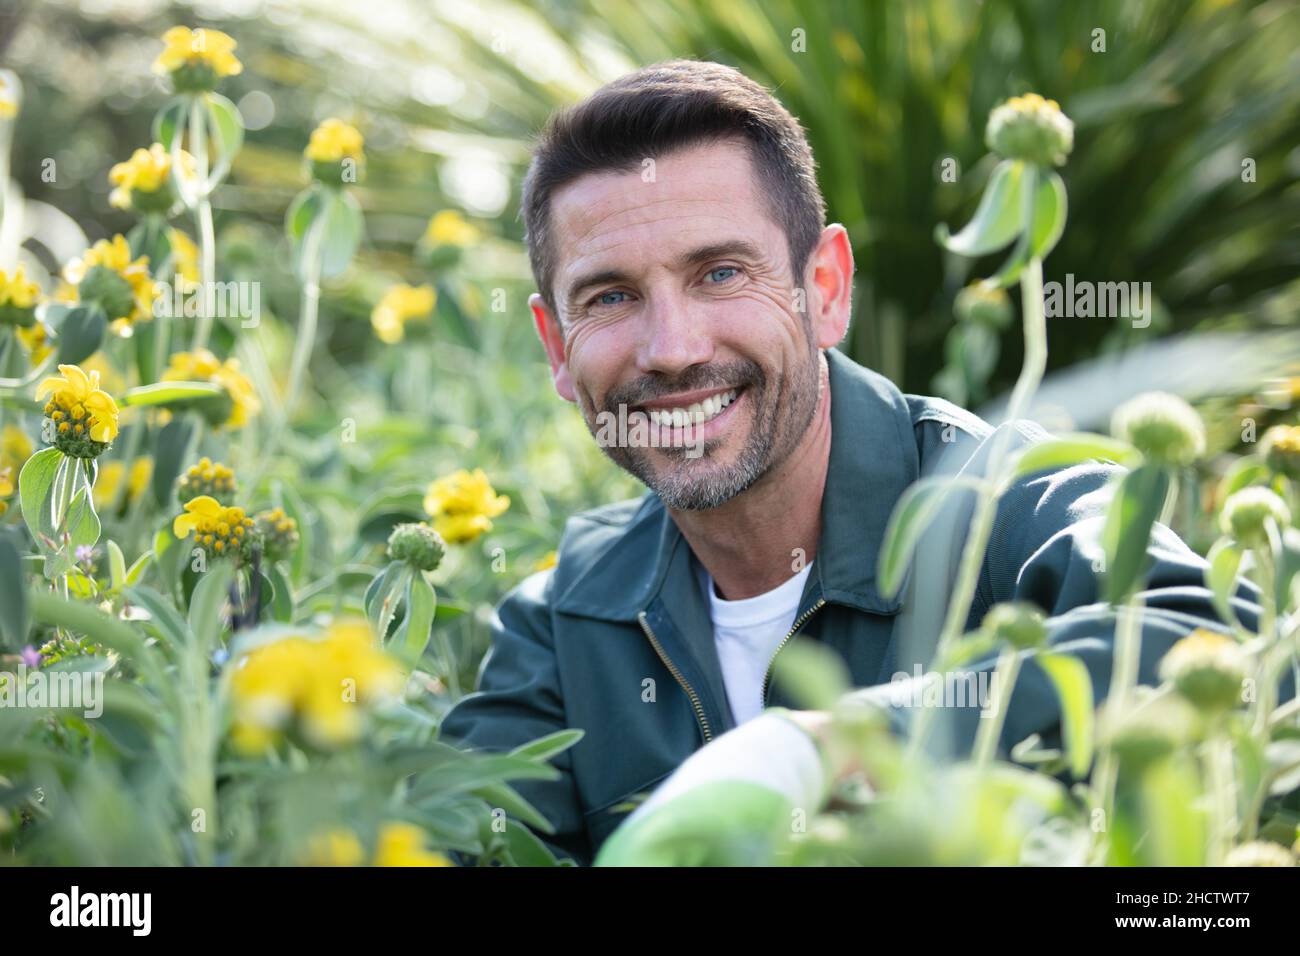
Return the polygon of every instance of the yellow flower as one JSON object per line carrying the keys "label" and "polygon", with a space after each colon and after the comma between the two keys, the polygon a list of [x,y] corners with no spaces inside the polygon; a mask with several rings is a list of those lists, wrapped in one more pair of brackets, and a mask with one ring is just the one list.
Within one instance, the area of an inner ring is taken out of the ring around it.
{"label": "yellow flower", "polygon": [[364,861],[364,849],[359,839],[351,830],[336,828],[312,837],[308,844],[304,864],[308,866],[325,867],[353,867],[362,865]]}
{"label": "yellow flower", "polygon": [[196,543],[212,556],[237,555],[247,558],[253,546],[254,520],[246,515],[242,508],[234,506],[224,506],[209,495],[200,495],[184,503],[184,513],[173,519],[173,536],[179,540],[193,535]]}
{"label": "yellow flower", "polygon": [[393,344],[403,339],[405,322],[426,317],[432,312],[436,302],[436,292],[430,284],[416,287],[400,284],[389,289],[375,307],[371,317],[376,336],[387,344]]}
{"label": "yellow flower", "polygon": [[93,370],[88,374],[76,365],[58,365],[62,377],[48,377],[41,382],[36,391],[37,400],[49,392],[50,396],[43,413],[55,423],[56,437],[55,446],[74,457],[96,457],[118,434],[118,409],[112,397],[99,388],[99,373]]}
{"label": "yellow flower", "polygon": [[114,504],[125,477],[126,483],[124,502],[128,503],[137,499],[146,487],[152,474],[153,462],[151,457],[145,456],[138,458],[132,463],[129,474],[125,462],[117,460],[106,463],[101,466],[95,483],[93,495],[97,509],[102,509]]}
{"label": "yellow flower", "polygon": [[436,531],[449,543],[465,543],[492,529],[491,519],[498,516],[509,508],[510,498],[496,494],[485,473],[480,468],[472,472],[462,470],[431,482],[423,502]]}
{"label": "yellow flower", "polygon": [[[425,849],[425,834],[419,827],[403,822],[387,822],[380,828],[378,843],[371,865],[381,867],[448,867],[454,865],[442,854]],[[352,831],[345,828],[335,828],[315,836],[309,841],[306,856],[306,866],[361,866],[365,861],[365,852],[360,840]]]}
{"label": "yellow flower", "polygon": [[199,349],[192,352],[179,352],[172,355],[168,368],[162,376],[162,381],[194,381],[215,383],[222,387],[232,403],[229,415],[221,424],[230,429],[244,427],[253,415],[261,409],[253,384],[242,372],[237,359],[231,358],[222,362],[206,349]]}
{"label": "yellow flower", "polygon": [[237,662],[230,685],[234,710],[233,743],[245,752],[261,752],[294,724],[306,740],[321,747],[335,747],[355,742],[362,734],[365,705],[400,693],[403,675],[400,666],[376,646],[368,625],[359,621],[338,622],[321,638],[291,636],[256,647]]}
{"label": "yellow flower", "polygon": [[175,26],[163,34],[164,49],[153,65],[154,71],[160,74],[172,73],[175,79],[177,71],[196,70],[216,78],[240,74],[244,68],[233,52],[238,43],[222,31],[202,28],[192,30],[182,26]]}
{"label": "yellow flower", "polygon": [[26,433],[15,425],[6,425],[0,433],[0,467],[12,468],[16,473],[31,455],[33,451],[33,443]]}
{"label": "yellow flower", "polygon": [[2,500],[12,495],[15,489],[13,481],[13,469],[7,466],[0,469],[0,516],[4,515],[8,509],[8,501]]}
{"label": "yellow flower", "polygon": [[533,569],[535,571],[547,570],[556,566],[558,557],[557,551],[551,550],[535,562]]}
{"label": "yellow flower", "polygon": [[418,827],[408,823],[391,822],[381,828],[373,865],[381,867],[445,867],[453,865],[444,855],[425,849],[425,833]]}
{"label": "yellow flower", "polygon": [[119,233],[110,240],[99,240],[79,259],[72,260],[64,267],[64,279],[76,287],[78,301],[97,303],[105,310],[113,330],[124,337],[130,335],[132,322],[152,318],[153,283],[149,275],[147,255],[132,260],[129,245],[125,237]]}
{"label": "yellow flower", "polygon": [[198,283],[200,278],[197,246],[191,238],[181,230],[173,228],[168,230],[168,238],[171,249],[172,272],[178,275],[188,283]]}
{"label": "yellow flower", "polygon": [[11,277],[5,271],[0,271],[0,308],[11,306],[18,309],[32,309],[37,304],[40,294],[40,285],[25,276],[23,265],[19,264]]}
{"label": "yellow flower", "polygon": [[480,234],[478,228],[467,222],[458,210],[448,209],[437,212],[431,219],[427,227],[425,235],[426,240],[437,245],[450,245],[462,247],[472,244],[478,239]]}
{"label": "yellow flower", "polygon": [[313,162],[336,163],[348,158],[358,161],[363,159],[363,149],[364,141],[361,133],[354,127],[336,118],[330,118],[322,122],[312,133],[304,154],[308,160]]}
{"label": "yellow flower", "polygon": [[20,327],[15,330],[17,338],[28,351],[30,364],[34,367],[39,366],[53,351],[53,347],[49,342],[49,338],[47,330],[43,324],[38,322],[29,327]]}
{"label": "yellow flower", "polygon": [[[110,204],[117,208],[129,209],[134,206],[144,211],[164,211],[170,207],[174,197],[170,188],[171,156],[161,143],[153,143],[148,149],[137,148],[129,160],[115,164],[109,172],[110,181],[115,187],[110,195]],[[187,151],[181,150],[182,176],[191,178],[195,175],[194,159]]]}
{"label": "yellow flower", "polygon": [[7,70],[0,70],[0,119],[12,119],[18,114],[18,86],[15,75]]}

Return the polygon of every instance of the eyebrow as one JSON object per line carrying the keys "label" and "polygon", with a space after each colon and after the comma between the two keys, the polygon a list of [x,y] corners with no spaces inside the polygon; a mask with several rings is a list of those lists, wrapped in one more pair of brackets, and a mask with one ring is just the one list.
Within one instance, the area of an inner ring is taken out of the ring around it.
{"label": "eyebrow", "polygon": [[[674,260],[673,266],[679,270],[718,258],[733,257],[755,261],[763,259],[763,254],[757,245],[745,239],[733,239],[708,244],[684,252]],[[569,288],[566,294],[566,302],[574,304],[584,291],[596,285],[631,282],[630,274],[620,269],[605,269],[580,276]]]}

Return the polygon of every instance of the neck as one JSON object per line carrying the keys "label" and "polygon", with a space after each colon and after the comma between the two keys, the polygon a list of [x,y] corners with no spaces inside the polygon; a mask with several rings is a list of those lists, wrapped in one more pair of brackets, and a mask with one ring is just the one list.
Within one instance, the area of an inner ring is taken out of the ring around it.
{"label": "neck", "polygon": [[789,454],[749,489],[717,508],[700,511],[670,511],[671,516],[710,575],[720,596],[730,601],[756,596],[782,584],[815,558],[821,530],[821,507],[831,442],[829,371],[824,355],[819,353],[819,398],[811,423]]}

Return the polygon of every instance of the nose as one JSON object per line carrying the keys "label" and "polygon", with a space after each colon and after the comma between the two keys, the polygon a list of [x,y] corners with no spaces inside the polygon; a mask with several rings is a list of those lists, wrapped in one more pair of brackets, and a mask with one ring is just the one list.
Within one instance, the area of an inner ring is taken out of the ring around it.
{"label": "nose", "polygon": [[637,355],[638,370],[643,373],[657,372],[669,376],[679,374],[691,366],[711,361],[714,354],[714,345],[706,316],[691,308],[689,302],[680,294],[666,292],[655,295],[642,313],[643,329]]}

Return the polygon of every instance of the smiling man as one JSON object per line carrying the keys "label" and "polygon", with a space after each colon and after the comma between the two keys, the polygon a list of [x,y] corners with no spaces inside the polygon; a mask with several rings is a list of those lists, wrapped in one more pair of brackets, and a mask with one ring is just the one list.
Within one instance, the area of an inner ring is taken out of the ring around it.
{"label": "smiling man", "polygon": [[[897,498],[918,478],[944,470],[977,469],[993,428],[941,399],[903,395],[892,383],[834,350],[848,327],[855,262],[844,226],[827,223],[812,155],[800,125],[767,91],[731,68],[708,62],[674,61],[633,72],[552,118],[539,140],[523,192],[528,246],[538,290],[529,304],[560,397],[574,404],[609,457],[649,487],[645,497],[571,517],[554,568],[526,579],[500,605],[478,690],[460,701],[443,722],[443,737],[483,750],[506,750],[567,727],[581,728],[585,738],[558,758],[559,780],[521,783],[517,788],[555,826],[548,845],[580,863],[588,863],[625,816],[629,798],[652,790],[698,749],[741,725],[765,728],[754,753],[778,746],[792,724],[772,725],[767,708],[786,703],[770,679],[775,658],[792,639],[819,641],[840,655],[856,687],[878,687],[929,662],[962,540],[937,532],[926,543],[903,595],[886,597],[877,586],[876,555]],[[1094,565],[1110,467],[1089,465],[1021,480],[1001,502],[968,625],[975,628],[994,602],[1030,600],[1047,613],[1050,641],[1085,661],[1100,695],[1109,681],[1113,621],[1098,596]],[[1154,536],[1141,680],[1150,681],[1163,650],[1198,624],[1215,619],[1199,559],[1163,527]],[[1030,734],[1059,735],[1055,694],[1030,661],[1012,698],[1001,751]],[[968,752],[979,717],[974,703],[950,713],[942,745],[952,753]],[[634,424],[623,441],[602,440],[610,415]],[[1011,424],[1021,442],[1040,435],[1031,425]],[[807,754],[769,761],[783,774]],[[804,714],[795,722],[815,730],[818,715]],[[897,730],[905,734],[910,714],[899,708]],[[945,527],[965,527],[960,506]]]}

